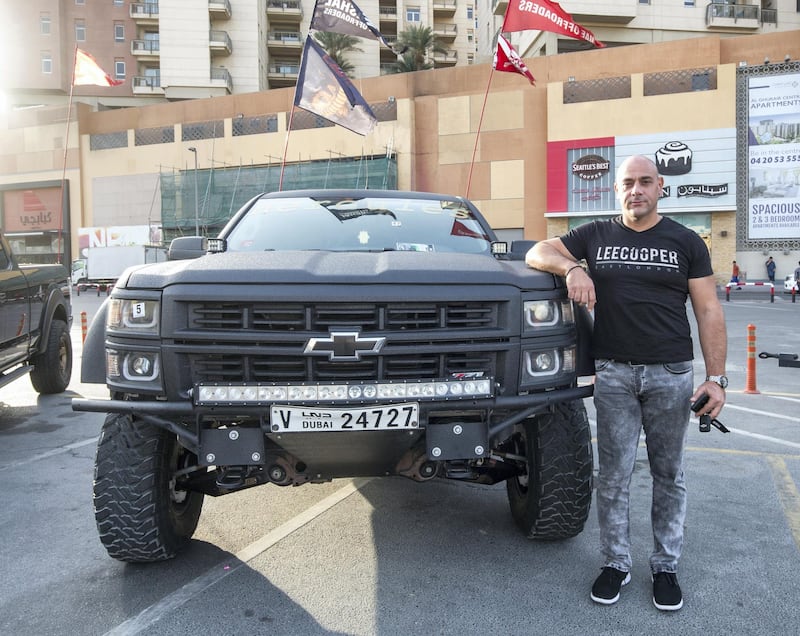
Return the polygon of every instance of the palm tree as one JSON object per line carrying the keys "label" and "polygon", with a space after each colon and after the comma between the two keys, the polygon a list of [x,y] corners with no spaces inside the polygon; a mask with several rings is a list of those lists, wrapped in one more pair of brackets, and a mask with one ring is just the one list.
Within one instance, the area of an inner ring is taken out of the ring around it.
{"label": "palm tree", "polygon": [[412,25],[407,29],[400,32],[397,39],[397,48],[404,50],[404,52],[396,63],[396,73],[433,69],[433,64],[427,61],[430,54],[441,53],[446,53],[447,49],[440,45],[431,27]]}
{"label": "palm tree", "polygon": [[362,52],[362,50],[358,45],[361,39],[351,35],[338,33],[320,31],[314,33],[314,38],[346,75],[351,76],[355,69],[354,65],[346,59],[346,54],[352,52]]}

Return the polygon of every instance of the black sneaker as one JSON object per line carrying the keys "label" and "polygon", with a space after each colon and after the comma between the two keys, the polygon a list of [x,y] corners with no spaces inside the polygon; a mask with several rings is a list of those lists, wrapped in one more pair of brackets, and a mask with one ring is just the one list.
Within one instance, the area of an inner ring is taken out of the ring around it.
{"label": "black sneaker", "polygon": [[676,574],[668,572],[658,572],[653,575],[653,603],[657,609],[667,611],[673,611],[678,610],[683,606],[682,592],[677,580]]}
{"label": "black sneaker", "polygon": [[621,586],[626,585],[631,579],[629,572],[621,571],[612,567],[604,567],[600,575],[595,581],[592,587],[591,594],[591,599],[597,603],[609,605],[616,603],[619,599]]}

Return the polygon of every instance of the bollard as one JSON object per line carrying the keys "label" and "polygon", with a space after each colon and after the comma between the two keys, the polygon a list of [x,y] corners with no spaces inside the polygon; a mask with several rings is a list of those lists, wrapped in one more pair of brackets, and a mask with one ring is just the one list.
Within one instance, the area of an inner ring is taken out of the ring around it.
{"label": "bollard", "polygon": [[81,313],[81,325],[82,343],[85,343],[85,339],[87,334],[87,314],[84,310]]}
{"label": "bollard", "polygon": [[792,303],[795,303],[796,291],[796,290],[793,286],[791,293],[792,299]]}
{"label": "bollard", "polygon": [[774,285],[770,285],[770,302],[773,303],[774,303]]}
{"label": "bollard", "polygon": [[755,336],[756,327],[752,324],[748,324],[747,329],[747,348],[746,379],[744,393],[753,394],[761,393],[756,389],[756,334]]}
{"label": "bollard", "polygon": [[730,300],[730,285],[726,285],[726,301],[729,302]]}

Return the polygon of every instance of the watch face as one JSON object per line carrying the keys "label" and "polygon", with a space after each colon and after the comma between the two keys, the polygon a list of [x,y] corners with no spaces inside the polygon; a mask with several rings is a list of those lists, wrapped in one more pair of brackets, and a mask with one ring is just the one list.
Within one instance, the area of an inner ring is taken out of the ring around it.
{"label": "watch face", "polygon": [[723,389],[727,388],[728,384],[728,378],[723,375],[721,376],[707,376],[707,380],[714,382],[720,385]]}

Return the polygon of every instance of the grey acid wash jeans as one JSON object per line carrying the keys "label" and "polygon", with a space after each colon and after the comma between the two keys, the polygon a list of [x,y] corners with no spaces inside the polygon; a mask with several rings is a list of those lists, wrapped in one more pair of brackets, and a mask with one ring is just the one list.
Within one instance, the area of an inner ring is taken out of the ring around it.
{"label": "grey acid wash jeans", "polygon": [[686,501],[683,462],[690,412],[690,398],[693,392],[693,367],[691,361],[665,364],[631,364],[602,359],[596,361],[594,400],[597,416],[597,447],[599,459],[599,472],[596,492],[598,516],[604,565],[628,572],[631,568],[629,525],[629,507],[630,485],[639,443],[640,431],[644,430],[651,475],[653,480],[651,514],[654,548],[650,558],[651,572],[676,572],[682,548]]}

